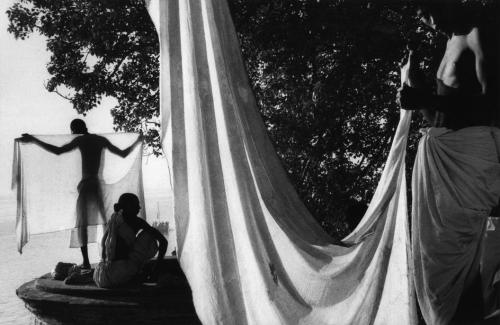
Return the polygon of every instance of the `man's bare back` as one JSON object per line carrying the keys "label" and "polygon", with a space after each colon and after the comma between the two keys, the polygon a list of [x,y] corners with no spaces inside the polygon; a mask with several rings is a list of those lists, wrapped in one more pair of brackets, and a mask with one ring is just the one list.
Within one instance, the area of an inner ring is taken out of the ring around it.
{"label": "man's bare back", "polygon": [[[484,69],[484,55],[479,38],[479,31],[476,26],[468,34],[462,35],[452,35],[447,43],[446,49],[436,74],[437,88],[437,96],[453,96],[456,98],[466,98],[477,97],[477,106],[481,106],[480,101],[480,97],[486,93],[487,84]],[[477,110],[472,107],[463,107],[455,105],[454,107],[447,107],[427,112],[428,120],[432,126],[440,127],[459,128],[465,126],[488,124],[490,117],[485,107],[481,107],[482,111]]]}
{"label": "man's bare back", "polygon": [[96,177],[100,177],[100,169],[103,149],[107,148],[112,152],[120,156],[125,157],[131,151],[126,149],[122,150],[113,145],[109,140],[104,137],[94,134],[88,133],[77,137],[68,144],[68,151],[76,148],[80,149],[82,161],[82,179]]}
{"label": "man's bare back", "polygon": [[489,104],[488,87],[485,69],[485,57],[480,39],[479,28],[474,27],[466,34],[450,34],[444,54],[436,74],[437,90],[434,95],[404,86],[398,95],[403,109],[419,109],[424,117],[431,126],[458,129],[471,126],[489,125],[493,122],[494,108]]}
{"label": "man's bare back", "polygon": [[[483,67],[484,56],[479,39],[479,31],[476,26],[466,35],[452,35],[447,43],[446,50],[442,59],[436,75],[437,79],[442,81],[445,86],[469,93],[479,91],[484,94],[486,90],[486,80],[484,76],[484,65]],[[479,89],[468,89],[464,87],[475,83],[482,88]],[[476,80],[471,80],[467,79],[470,75],[472,71]]]}

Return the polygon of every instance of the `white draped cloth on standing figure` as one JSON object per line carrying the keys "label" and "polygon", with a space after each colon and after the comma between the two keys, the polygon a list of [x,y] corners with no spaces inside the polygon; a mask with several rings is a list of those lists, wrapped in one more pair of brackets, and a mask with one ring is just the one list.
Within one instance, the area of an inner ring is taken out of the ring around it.
{"label": "white draped cloth on standing figure", "polygon": [[415,324],[415,307],[413,302],[408,259],[407,206],[404,158],[411,113],[403,112],[380,182],[368,210],[358,227],[343,241],[345,246],[336,245],[324,232],[304,206],[288,179],[268,137],[245,72],[238,42],[226,0],[146,0],[146,4],[159,35],[161,48],[160,75],[162,135],[165,152],[172,157],[174,201],[178,256],[193,292],[193,299],[198,316],[204,324],[384,324]]}
{"label": "white draped cloth on standing figure", "polygon": [[[137,145],[126,158],[121,158],[104,148],[101,157],[100,169],[95,178],[82,179],[82,161],[79,149],[58,155],[49,152],[34,143],[26,143],[16,140],[14,144],[14,154],[12,186],[17,188],[17,211],[16,228],[17,246],[20,253],[31,235],[71,229],[70,247],[79,247],[83,244],[95,242],[102,231],[102,226],[113,213],[113,205],[122,193],[129,192],[136,194],[144,206],[144,200],[142,178],[142,145]],[[119,134],[107,134],[101,135],[118,147],[125,148],[132,144],[137,138],[137,134],[123,133]],[[68,143],[76,137],[75,135],[45,135],[36,137],[44,142],[59,146]],[[88,238],[82,242],[81,233],[87,234]],[[140,215],[144,217],[144,207]]]}
{"label": "white draped cloth on standing figure", "polygon": [[490,212],[498,203],[500,195],[500,165],[499,161],[500,143],[500,129],[486,126],[464,128],[456,131],[444,128],[430,128],[424,131],[420,142],[413,172],[412,244],[413,248],[416,291],[423,316],[428,324],[448,324],[455,313],[461,296],[465,288],[479,278],[481,264],[481,272],[485,296],[485,304],[488,309],[498,308],[493,301],[496,297],[492,292],[493,282],[499,282],[494,278],[499,266],[498,254],[491,250],[498,249],[498,232],[489,232],[485,242],[486,226]]}

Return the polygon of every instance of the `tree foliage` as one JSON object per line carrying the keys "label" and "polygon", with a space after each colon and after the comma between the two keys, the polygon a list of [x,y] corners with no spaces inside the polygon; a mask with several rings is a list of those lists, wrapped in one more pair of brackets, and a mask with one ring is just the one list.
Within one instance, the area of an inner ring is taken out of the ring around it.
{"label": "tree foliage", "polygon": [[10,21],[9,30],[16,38],[24,39],[36,31],[47,38],[47,49],[51,54],[47,69],[51,76],[45,85],[48,91],[55,92],[71,101],[77,112],[84,113],[99,105],[104,96],[117,98],[118,104],[112,111],[116,130],[134,131],[143,130],[149,144],[159,153],[158,121],[159,85],[158,57],[159,53],[158,38],[142,0],[22,0],[17,2],[7,11]]}
{"label": "tree foliage", "polygon": [[[261,112],[274,145],[291,179],[308,208],[331,234],[343,237],[355,224],[352,219],[357,218],[372,195],[385,160],[399,116],[399,110],[394,100],[399,83],[399,63],[405,52],[408,39],[417,39],[422,53],[422,68],[432,77],[443,41],[434,33],[417,27],[412,8],[403,1],[386,2],[341,0],[324,1],[316,0],[229,0],[234,22],[238,33],[246,66]],[[141,0],[20,0],[8,10],[10,22],[9,31],[22,40],[35,31],[47,37],[47,48],[52,54],[46,70],[52,75],[45,85],[47,89],[68,98],[78,112],[84,113],[98,105],[103,96],[115,97],[119,103],[112,111],[116,130],[136,131],[140,129],[146,132],[149,144],[156,154],[160,152],[158,132],[158,39]],[[417,133],[412,132],[409,159],[413,156]],[[414,128],[421,124],[417,118]]]}
{"label": "tree foliage", "polygon": [[399,112],[394,100],[399,81],[398,64],[402,57],[405,41],[402,36],[404,28],[408,28],[398,12],[387,6],[369,6],[366,2],[332,1],[292,1],[273,2],[261,1],[257,6],[254,2],[238,1],[233,8],[237,30],[241,33],[242,46],[259,105],[276,148],[301,196],[308,207],[330,232],[344,235],[348,229],[346,214],[349,207],[359,202],[366,204],[371,197],[384,161],[387,155],[398,118]]}

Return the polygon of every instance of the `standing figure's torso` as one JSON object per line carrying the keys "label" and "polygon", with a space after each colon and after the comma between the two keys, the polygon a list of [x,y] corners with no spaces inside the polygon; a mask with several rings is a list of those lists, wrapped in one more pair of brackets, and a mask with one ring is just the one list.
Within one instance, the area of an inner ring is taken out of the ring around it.
{"label": "standing figure's torso", "polygon": [[94,134],[86,134],[79,137],[79,143],[78,147],[81,153],[82,165],[82,179],[97,177],[99,177],[99,173],[101,166],[102,151],[105,147],[105,138]]}
{"label": "standing figure's torso", "polygon": [[[481,86],[477,77],[476,70],[475,57],[474,53],[470,47],[467,40],[468,35],[453,35],[449,40],[447,44],[445,53],[442,59],[436,75],[437,79],[441,81],[441,83],[449,88],[452,88],[465,94],[481,94]],[[476,28],[470,32],[473,33],[477,33]],[[438,94],[441,94],[440,89],[438,86]]]}
{"label": "standing figure's torso", "polygon": [[[480,125],[489,125],[491,122],[491,107],[484,107],[484,101],[479,100],[482,95],[482,86],[477,73],[476,57],[469,38],[473,37],[478,38],[478,28],[474,28],[466,35],[453,35],[448,41],[445,52],[436,74],[437,88],[437,95],[444,96],[455,96],[465,98],[476,97],[478,100],[472,108],[466,104],[442,108],[438,111],[434,111],[429,121],[433,126],[440,127],[445,127],[453,129],[459,129],[464,127]],[[470,104],[470,100],[466,103]]]}

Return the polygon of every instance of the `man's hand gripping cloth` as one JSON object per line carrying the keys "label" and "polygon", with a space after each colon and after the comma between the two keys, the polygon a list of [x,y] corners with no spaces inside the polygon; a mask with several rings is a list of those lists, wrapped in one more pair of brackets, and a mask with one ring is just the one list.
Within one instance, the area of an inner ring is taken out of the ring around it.
{"label": "man's hand gripping cloth", "polygon": [[500,138],[500,129],[483,126],[466,128],[455,131],[443,128],[430,128],[423,132],[414,166],[412,185],[413,192],[412,231],[413,236],[412,241],[416,291],[424,319],[429,324],[440,325],[448,324],[455,312],[462,293],[472,280],[478,276],[481,248],[490,211],[498,202],[500,195],[500,164],[498,160],[496,144]]}

